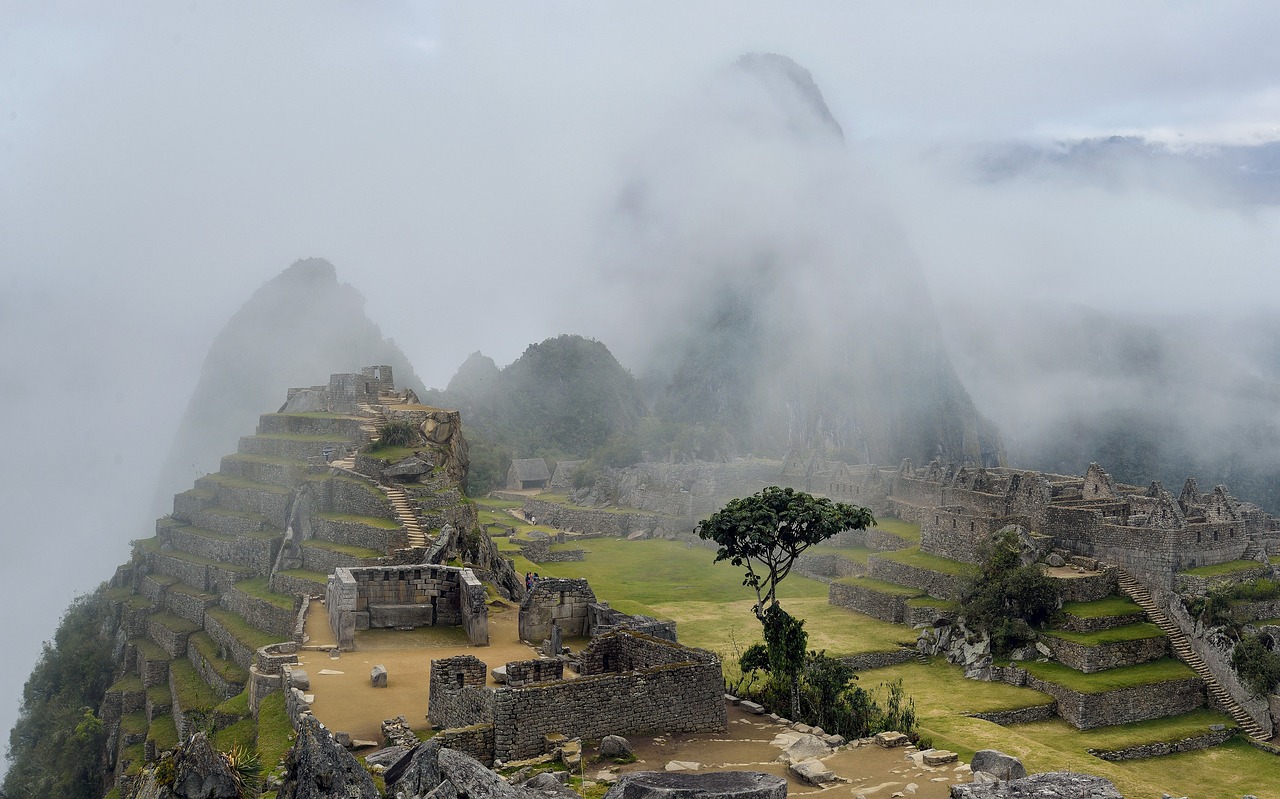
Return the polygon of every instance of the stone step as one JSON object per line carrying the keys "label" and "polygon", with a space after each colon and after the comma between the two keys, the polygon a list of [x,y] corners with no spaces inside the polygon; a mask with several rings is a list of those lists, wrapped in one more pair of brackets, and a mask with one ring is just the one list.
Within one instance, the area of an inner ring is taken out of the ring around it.
{"label": "stone step", "polygon": [[1151,597],[1148,591],[1136,580],[1123,570],[1119,570],[1117,582],[1123,592],[1142,608],[1153,622],[1168,634],[1175,654],[1204,680],[1206,687],[1206,694],[1231,716],[1250,737],[1263,741],[1266,733],[1220,684],[1188,641],[1182,629],[1168,618]]}

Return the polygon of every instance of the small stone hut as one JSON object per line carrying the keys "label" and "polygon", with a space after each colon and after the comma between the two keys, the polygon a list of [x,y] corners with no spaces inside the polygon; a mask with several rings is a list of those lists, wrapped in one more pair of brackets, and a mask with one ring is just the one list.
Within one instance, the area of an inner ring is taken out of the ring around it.
{"label": "small stone hut", "polygon": [[513,490],[546,489],[551,478],[545,459],[539,458],[533,459],[519,459],[513,460],[507,476],[507,488]]}

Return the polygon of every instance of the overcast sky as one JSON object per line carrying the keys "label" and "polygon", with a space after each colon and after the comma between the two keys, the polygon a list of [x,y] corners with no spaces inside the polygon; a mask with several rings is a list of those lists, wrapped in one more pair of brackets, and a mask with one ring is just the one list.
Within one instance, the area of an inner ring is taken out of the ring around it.
{"label": "overcast sky", "polygon": [[1274,256],[1280,243],[1275,209],[1211,204],[1141,186],[984,185],[968,181],[954,154],[965,144],[1137,133],[1181,145],[1280,139],[1280,5],[1272,3],[566,3],[78,3],[3,1],[0,8],[0,416],[5,446],[0,471],[7,596],[31,614],[3,614],[10,655],[0,666],[0,727],[11,726],[22,680],[65,604],[128,559],[128,539],[150,535],[148,511],[157,471],[211,339],[253,290],[300,257],[325,256],[367,298],[369,314],[405,351],[428,386],[441,386],[468,353],[479,348],[505,365],[530,343],[565,331],[596,335],[626,358],[628,334],[590,304],[602,288],[594,230],[655,130],[668,129],[708,76],[748,50],[784,53],[809,69],[854,150],[861,151],[917,252],[940,305],[1050,296],[1102,306],[1204,312],[1219,293],[1195,288],[1216,281],[1231,288],[1233,306],[1276,307]]}

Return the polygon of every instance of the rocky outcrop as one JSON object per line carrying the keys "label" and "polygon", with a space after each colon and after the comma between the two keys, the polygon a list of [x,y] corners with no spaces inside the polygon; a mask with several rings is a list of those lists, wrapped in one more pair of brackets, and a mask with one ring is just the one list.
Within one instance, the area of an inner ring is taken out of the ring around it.
{"label": "rocky outcrop", "polygon": [[1122,795],[1112,782],[1101,777],[1073,772],[1048,772],[1010,781],[1000,781],[985,783],[976,782],[966,785],[951,786],[950,794],[953,799],[1010,799],[1032,797],[1039,799],[1123,799]]}
{"label": "rocky outcrop", "polygon": [[279,799],[327,799],[332,796],[347,799],[381,799],[381,795],[372,779],[354,755],[341,746],[314,716],[302,715],[298,722],[298,737],[288,756],[286,776],[278,793]]}
{"label": "rocky outcrop", "polygon": [[[229,760],[212,746],[204,732],[194,735],[171,755],[167,755],[160,763],[171,757],[172,764],[149,769],[141,776],[134,791],[128,795],[130,799],[237,799],[243,795],[241,781]],[[161,771],[167,771],[172,767],[172,783],[158,776]]]}
{"label": "rocky outcrop", "polygon": [[735,771],[691,774],[680,772],[650,772],[632,772],[622,777],[606,794],[605,799],[785,799],[787,794],[786,781],[780,777],[757,772]]}
{"label": "rocky outcrop", "polygon": [[977,633],[969,630],[962,621],[956,624],[925,628],[920,632],[917,642],[917,650],[925,655],[943,655],[948,662],[961,666],[964,670],[966,678],[984,680],[991,680],[992,655],[989,637],[984,633]]}

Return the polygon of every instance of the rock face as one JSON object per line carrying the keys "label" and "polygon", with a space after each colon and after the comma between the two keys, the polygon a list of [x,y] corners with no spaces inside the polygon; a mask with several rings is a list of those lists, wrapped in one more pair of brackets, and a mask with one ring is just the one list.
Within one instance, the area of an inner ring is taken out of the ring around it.
{"label": "rock face", "polygon": [[650,772],[635,772],[624,775],[606,794],[605,799],[785,799],[787,794],[786,781],[780,777],[756,772],[721,772],[701,774]]}
{"label": "rock face", "polygon": [[228,760],[213,748],[204,732],[199,732],[178,749],[173,763],[174,777],[171,787],[166,787],[158,783],[153,770],[144,774],[129,799],[238,799],[241,795],[239,779]]}
{"label": "rock face", "polygon": [[394,343],[384,338],[376,325],[364,314],[364,298],[351,286],[339,283],[334,266],[321,258],[298,261],[258,289],[219,332],[204,360],[199,381],[181,422],[158,488],[158,503],[167,510],[173,494],[188,489],[193,474],[218,472],[220,456],[234,451],[238,438],[247,430],[252,430],[264,408],[278,408],[284,389],[293,386],[308,386],[334,372],[357,371],[365,364],[386,364],[392,366],[399,383],[422,395],[424,390],[407,359]]}
{"label": "rock face", "polygon": [[955,785],[950,788],[950,794],[953,799],[1011,799],[1029,797],[1040,799],[1124,799],[1112,781],[1096,776],[1071,772],[1048,772],[1010,781],[1002,781],[983,784]]}
{"label": "rock face", "polygon": [[1028,776],[1025,768],[1021,761],[1017,758],[996,750],[984,749],[976,752],[970,764],[972,771],[989,773],[1001,780],[1014,780]]}
{"label": "rock face", "polygon": [[328,799],[333,796],[347,799],[380,799],[381,795],[371,778],[354,755],[342,748],[313,716],[302,716],[297,739],[289,754],[287,772],[278,794],[279,799]]}
{"label": "rock face", "polygon": [[372,668],[370,673],[371,687],[376,688],[386,688],[388,684],[388,676],[386,666],[379,664]]}
{"label": "rock face", "polygon": [[972,633],[962,622],[938,627],[928,627],[920,631],[917,641],[917,650],[926,655],[943,655],[948,662],[961,666],[964,670],[966,679],[990,680],[992,662],[993,662],[989,637],[985,634]]}

